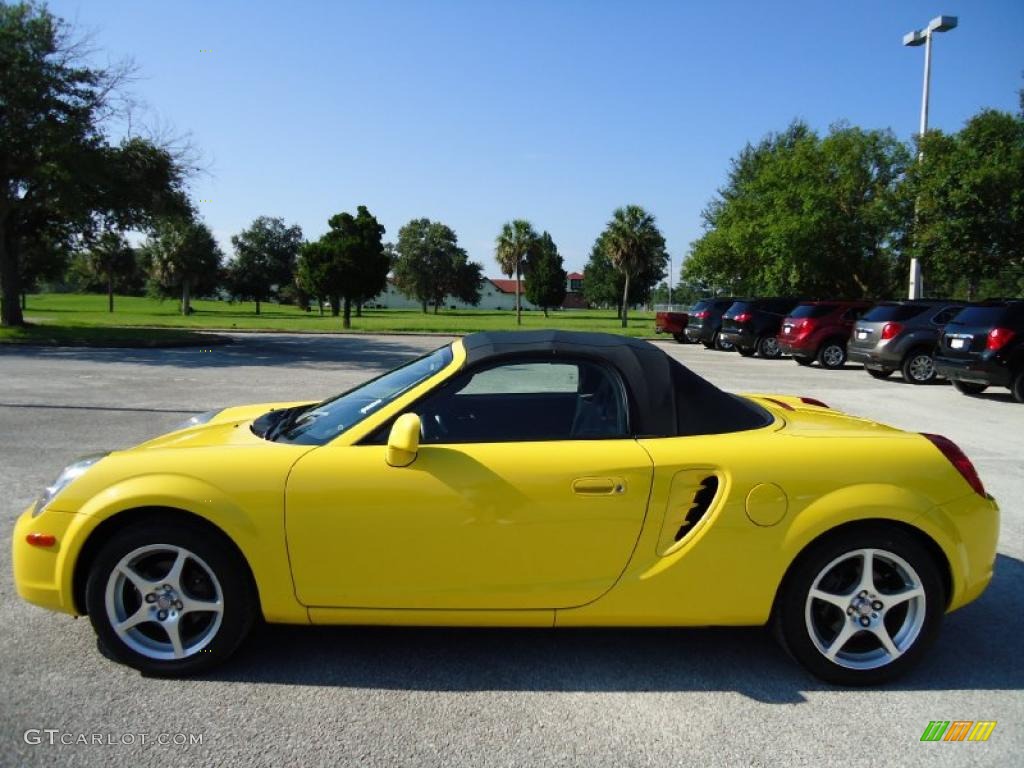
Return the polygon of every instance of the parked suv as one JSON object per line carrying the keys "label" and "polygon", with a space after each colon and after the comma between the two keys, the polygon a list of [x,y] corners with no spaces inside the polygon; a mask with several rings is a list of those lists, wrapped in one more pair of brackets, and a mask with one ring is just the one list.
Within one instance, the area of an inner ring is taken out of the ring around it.
{"label": "parked suv", "polygon": [[871,301],[815,301],[801,303],[783,320],[778,340],[782,353],[790,354],[799,365],[811,365],[816,359],[823,368],[834,369],[841,368],[847,358],[847,345],[855,321],[871,307]]}
{"label": "parked suv", "polygon": [[729,307],[723,316],[721,335],[723,340],[733,345],[741,355],[750,356],[756,353],[765,358],[778,359],[782,353],[777,337],[780,331],[782,320],[788,314],[801,302],[797,298],[757,298],[755,299],[739,299]]}
{"label": "parked suv", "polygon": [[935,362],[938,373],[948,378],[960,392],[971,395],[978,394],[990,386],[1008,387],[1018,402],[1024,402],[1024,301],[1010,301],[966,307],[950,320],[941,336]]}
{"label": "parked suv", "polygon": [[732,350],[732,345],[724,341],[720,334],[723,313],[737,300],[733,297],[718,297],[698,301],[690,312],[688,322],[685,331],[686,338],[692,342],[700,342],[707,348],[715,348],[723,350]]}
{"label": "parked suv", "polygon": [[868,374],[879,379],[889,377],[895,370],[900,370],[905,380],[914,384],[927,384],[935,379],[934,351],[943,327],[967,304],[948,300],[908,300],[880,303],[866,313],[855,325],[847,348],[849,361],[863,364]]}

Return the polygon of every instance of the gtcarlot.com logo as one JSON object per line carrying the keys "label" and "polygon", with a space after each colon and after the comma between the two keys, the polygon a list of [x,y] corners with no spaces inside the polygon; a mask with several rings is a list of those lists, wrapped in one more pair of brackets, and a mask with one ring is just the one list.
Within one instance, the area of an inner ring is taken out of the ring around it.
{"label": "gtcarlot.com logo", "polygon": [[139,732],[76,732],[57,729],[27,729],[23,735],[24,742],[29,745],[92,746],[106,746],[111,747],[145,745],[153,745],[182,748],[201,746],[203,742],[203,734],[198,733],[170,732],[153,733]]}
{"label": "gtcarlot.com logo", "polygon": [[973,742],[982,742],[988,740],[997,724],[997,721],[930,721],[921,737],[920,741]]}

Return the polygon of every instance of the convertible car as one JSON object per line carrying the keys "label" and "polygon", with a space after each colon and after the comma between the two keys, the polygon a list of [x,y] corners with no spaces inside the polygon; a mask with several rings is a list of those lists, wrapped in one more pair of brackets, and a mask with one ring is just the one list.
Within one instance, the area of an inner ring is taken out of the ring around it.
{"label": "convertible car", "polygon": [[182,675],[208,668],[235,652],[257,617],[277,623],[449,625],[526,627],[770,625],[783,646],[814,675],[841,684],[875,684],[903,672],[924,655],[945,614],[977,598],[991,580],[1000,515],[967,457],[944,436],[906,432],[835,411],[811,398],[782,395],[732,395],[718,389],[648,342],[598,333],[540,332],[471,334],[334,398],[316,403],[282,403],[233,407],[195,417],[182,428],[126,450],[85,458],[69,466],[17,522],[13,542],[14,580],[23,599],[50,609],[89,617],[107,654],[150,675]]}

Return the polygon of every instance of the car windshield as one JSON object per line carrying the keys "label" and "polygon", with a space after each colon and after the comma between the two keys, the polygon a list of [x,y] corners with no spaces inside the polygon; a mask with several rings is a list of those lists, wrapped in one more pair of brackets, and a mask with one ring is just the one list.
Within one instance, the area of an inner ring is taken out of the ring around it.
{"label": "car windshield", "polygon": [[815,305],[808,304],[798,306],[788,315],[793,318],[818,318],[826,315],[836,309],[836,305]]}
{"label": "car windshield", "polygon": [[865,314],[862,320],[866,322],[903,321],[910,319],[920,314],[929,309],[929,305],[897,304],[883,304],[875,307]]}
{"label": "car windshield", "polygon": [[272,430],[274,441],[308,445],[322,445],[333,439],[412,388],[443,369],[452,362],[453,356],[451,345],[447,345],[342,394],[282,418],[295,420],[280,430]]}

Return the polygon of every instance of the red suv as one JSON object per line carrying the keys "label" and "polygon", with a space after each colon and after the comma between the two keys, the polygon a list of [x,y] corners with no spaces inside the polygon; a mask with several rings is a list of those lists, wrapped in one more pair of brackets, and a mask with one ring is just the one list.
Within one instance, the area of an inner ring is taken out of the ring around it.
{"label": "red suv", "polygon": [[816,359],[822,367],[830,369],[842,368],[847,356],[847,345],[854,324],[873,304],[867,301],[814,301],[801,303],[783,320],[778,340],[783,353],[790,354],[799,365],[810,365]]}

